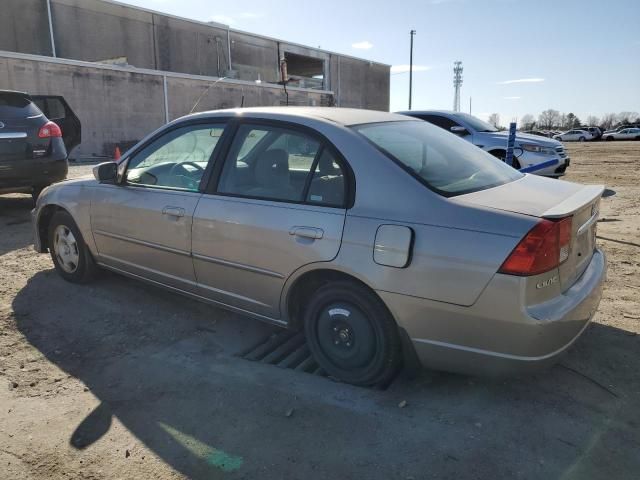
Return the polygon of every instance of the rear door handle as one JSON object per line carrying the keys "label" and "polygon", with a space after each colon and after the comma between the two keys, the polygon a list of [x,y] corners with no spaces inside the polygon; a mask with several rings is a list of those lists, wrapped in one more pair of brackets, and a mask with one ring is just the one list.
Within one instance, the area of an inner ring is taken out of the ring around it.
{"label": "rear door handle", "polygon": [[324,232],[322,229],[313,227],[301,226],[295,226],[290,229],[289,234],[295,236],[313,239],[319,239],[323,238]]}
{"label": "rear door handle", "polygon": [[175,217],[182,217],[185,215],[185,211],[183,208],[177,207],[167,206],[163,208],[162,213],[165,215]]}

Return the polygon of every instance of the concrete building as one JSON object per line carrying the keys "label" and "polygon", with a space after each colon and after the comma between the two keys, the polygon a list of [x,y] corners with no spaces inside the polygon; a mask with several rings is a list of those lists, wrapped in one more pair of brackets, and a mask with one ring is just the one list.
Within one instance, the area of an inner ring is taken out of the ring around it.
{"label": "concrete building", "polygon": [[[328,105],[385,110],[389,108],[389,66],[236,30],[221,24],[199,22],[105,0],[0,0],[0,88],[23,90],[35,94],[63,94],[83,123],[83,143],[74,151],[75,156],[110,155],[115,145],[135,141],[167,121],[188,113],[202,94],[196,111],[240,106],[279,105],[289,105]],[[286,60],[287,89],[282,88],[281,59]]]}

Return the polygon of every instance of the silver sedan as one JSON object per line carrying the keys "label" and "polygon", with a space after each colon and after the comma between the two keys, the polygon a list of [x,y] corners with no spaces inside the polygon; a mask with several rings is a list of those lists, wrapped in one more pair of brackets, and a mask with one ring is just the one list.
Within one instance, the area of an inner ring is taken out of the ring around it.
{"label": "silver sedan", "polygon": [[33,213],[36,251],[50,253],[57,271],[66,281],[87,282],[101,267],[284,327],[303,329],[315,360],[333,377],[352,384],[371,385],[389,380],[405,359],[417,358],[424,367],[467,373],[498,374],[527,370],[553,363],[585,330],[599,303],[606,269],[605,255],[596,247],[595,236],[602,186],[587,186],[522,174],[473,145],[429,123],[395,114],[351,109],[291,107],[214,111],[182,117],[149,135],[116,162],[95,166],[93,178],[65,181],[44,190]]}

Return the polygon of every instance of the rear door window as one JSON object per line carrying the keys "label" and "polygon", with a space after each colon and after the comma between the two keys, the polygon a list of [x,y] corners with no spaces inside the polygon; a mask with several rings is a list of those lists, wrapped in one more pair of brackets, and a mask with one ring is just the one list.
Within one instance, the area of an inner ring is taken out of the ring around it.
{"label": "rear door window", "polygon": [[316,157],[321,148],[321,143],[304,133],[279,127],[244,125],[239,128],[221,174],[217,192],[248,197],[301,202],[304,198],[304,191]]}

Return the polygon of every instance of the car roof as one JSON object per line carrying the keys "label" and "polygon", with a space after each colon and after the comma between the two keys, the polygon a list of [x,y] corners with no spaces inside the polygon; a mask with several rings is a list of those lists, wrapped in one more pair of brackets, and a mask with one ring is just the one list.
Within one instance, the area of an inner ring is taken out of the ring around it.
{"label": "car roof", "polygon": [[260,107],[225,109],[201,112],[186,117],[192,117],[196,116],[200,117],[237,116],[252,118],[290,120],[305,118],[326,121],[347,126],[370,123],[401,121],[411,121],[406,116],[382,111],[333,107],[313,107],[283,106],[281,107]]}
{"label": "car roof", "polygon": [[465,112],[457,112],[450,110],[409,110],[407,111],[400,111],[395,113],[397,113],[405,115],[418,114],[435,114],[450,115],[454,115],[459,114]]}

